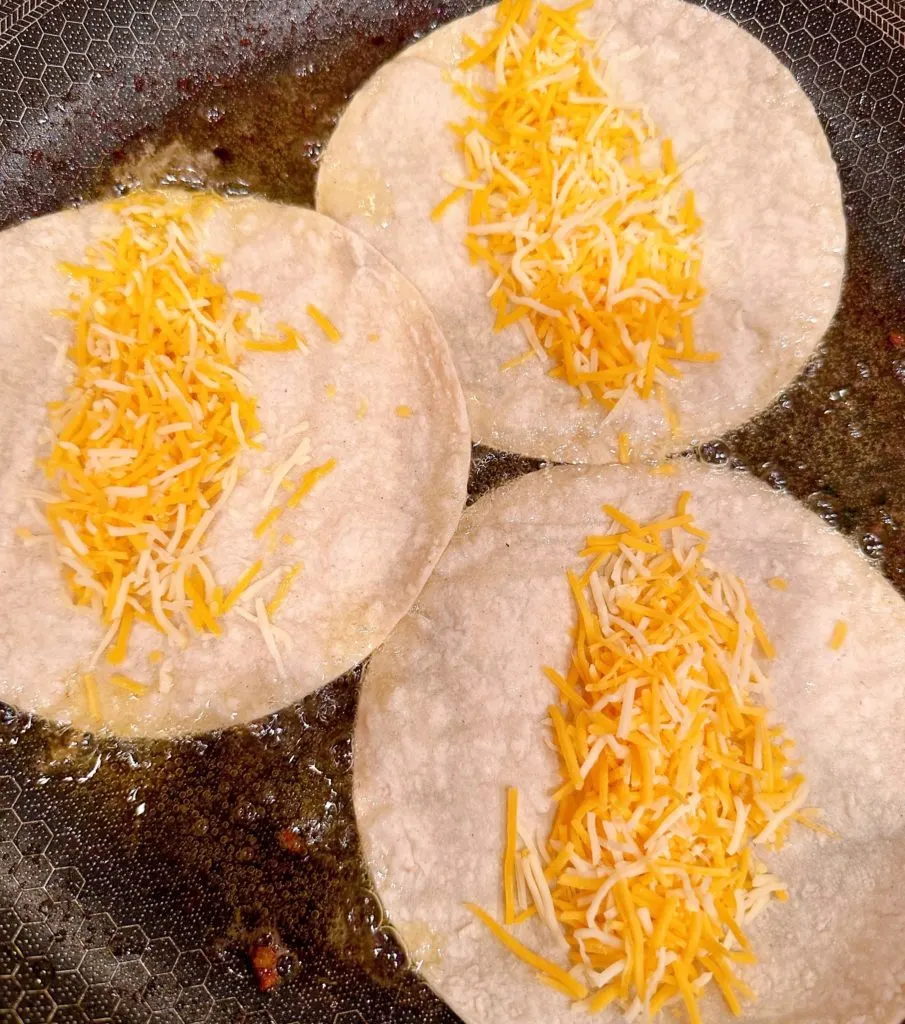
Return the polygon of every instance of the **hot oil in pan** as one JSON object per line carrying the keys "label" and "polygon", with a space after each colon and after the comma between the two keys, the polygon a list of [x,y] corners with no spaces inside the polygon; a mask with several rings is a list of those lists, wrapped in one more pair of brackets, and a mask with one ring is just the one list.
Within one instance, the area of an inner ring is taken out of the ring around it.
{"label": "hot oil in pan", "polygon": [[[332,1021],[337,1013],[356,1007],[369,1024],[389,1019],[443,1022],[454,1018],[403,967],[406,959],[379,906],[363,869],[351,805],[351,729],[359,674],[351,673],[299,704],[244,728],[171,743],[97,741],[76,732],[63,733],[5,710],[0,733],[17,764],[23,792],[15,802],[15,820],[42,821],[53,838],[47,853],[61,878],[15,910],[54,936],[53,957],[29,961],[29,970],[54,974],[77,965],[86,977],[113,984],[120,996],[118,1020],[144,1020],[142,1004],[166,1006],[202,984],[213,999],[224,1003],[223,1023],[235,1024],[257,1008],[267,1008],[277,1021]],[[38,873],[42,856],[37,846],[26,860],[14,866],[0,852],[0,871]],[[0,884],[0,927],[9,915]],[[0,811],[0,831],[7,832],[10,812]],[[429,936],[416,955],[431,956]]]}
{"label": "hot oil in pan", "polygon": [[[178,975],[178,951],[204,949],[213,965],[206,984],[216,1001],[236,999],[236,1014],[266,1007],[277,1020],[331,1020],[337,1012],[357,1007],[368,1024],[383,1020],[442,1021],[453,1019],[422,986],[400,969],[405,959],[372,894],[360,858],[351,805],[351,736],[357,680],[353,673],[300,704],[250,727],[174,744],[117,744],[59,735],[10,713],[2,730],[28,782],[20,799],[33,819],[44,818],[54,835],[51,852],[85,877],[82,905],[64,899],[70,917],[56,910],[62,945],[97,918],[98,940],[128,965],[131,941],[142,964],[173,944],[162,978]],[[849,273],[839,316],[821,353],[772,409],[730,437],[701,446],[704,460],[748,469],[793,494],[859,542],[905,590],[905,463],[899,455],[900,426],[905,420],[905,339],[899,298],[869,255],[861,224],[850,222]],[[98,194],[134,184],[167,182],[311,205],[318,156],[349,93],[403,42],[404,35],[355,43],[305,64],[269,69],[256,78],[207,86],[105,164],[97,180]],[[477,448],[470,489],[473,497],[538,463]],[[255,994],[250,954],[265,984],[279,981],[265,997]],[[190,957],[177,981],[181,992],[197,983]],[[103,933],[114,922],[135,922],[138,930]],[[121,1019],[128,1020],[129,993],[120,1002]],[[429,934],[416,955],[432,956]]]}

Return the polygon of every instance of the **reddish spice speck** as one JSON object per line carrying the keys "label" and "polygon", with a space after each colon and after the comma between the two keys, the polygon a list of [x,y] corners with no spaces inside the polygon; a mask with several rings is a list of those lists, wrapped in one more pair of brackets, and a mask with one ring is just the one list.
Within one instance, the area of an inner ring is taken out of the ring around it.
{"label": "reddish spice speck", "polygon": [[899,349],[905,347],[905,334],[897,331],[890,331],[887,336],[888,344],[893,348]]}
{"label": "reddish spice speck", "polygon": [[252,943],[248,950],[248,955],[256,975],[260,991],[266,992],[278,986],[282,983],[285,972],[280,970],[280,960],[290,955],[290,950],[282,944],[279,935],[275,932],[267,932]]}
{"label": "reddish spice speck", "polygon": [[303,854],[307,852],[307,846],[297,832],[290,828],[284,828],[278,834],[278,840],[281,846],[290,853],[297,854]]}
{"label": "reddish spice speck", "polygon": [[134,76],[133,81],[134,90],[139,93],[143,92],[145,85],[145,81],[143,76]]}
{"label": "reddish spice speck", "polygon": [[251,46],[251,39],[244,37],[239,40],[240,46],[247,47]]}
{"label": "reddish spice speck", "polygon": [[251,955],[252,964],[256,973],[260,990],[267,991],[279,985],[280,979],[277,969],[278,955],[275,949],[269,946],[258,946],[253,948]]}

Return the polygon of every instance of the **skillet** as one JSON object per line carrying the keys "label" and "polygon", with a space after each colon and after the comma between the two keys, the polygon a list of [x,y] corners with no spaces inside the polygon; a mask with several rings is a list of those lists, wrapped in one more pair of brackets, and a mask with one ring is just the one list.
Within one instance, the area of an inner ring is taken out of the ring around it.
{"label": "skillet", "polygon": [[[359,673],[353,672],[300,704],[249,726],[174,743],[123,743],[64,731],[0,705],[0,1023],[169,1022],[380,1024],[391,1021],[448,1024],[456,1019],[413,974],[367,883],[351,809],[351,737]],[[245,0],[5,0],[0,3],[0,224],[6,225],[151,178],[311,205],[318,155],[347,97],[376,67],[412,39],[478,5],[454,0]],[[819,112],[840,167],[849,227],[849,265],[842,305],[825,345],[798,382],[754,422],[693,452],[703,460],[748,470],[791,493],[856,541],[905,594],[905,462],[902,458],[905,388],[905,16],[892,0],[709,0],[707,6],[738,21],[788,63]],[[472,497],[538,464],[476,447],[470,488]]]}

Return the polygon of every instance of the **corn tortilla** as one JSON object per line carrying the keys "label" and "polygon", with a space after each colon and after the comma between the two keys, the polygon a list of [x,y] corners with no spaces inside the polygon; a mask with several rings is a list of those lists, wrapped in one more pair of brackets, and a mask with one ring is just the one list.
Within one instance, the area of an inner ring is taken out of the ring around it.
{"label": "corn tortilla", "polygon": [[846,231],[837,171],[817,114],[791,74],[767,48],[724,17],[681,0],[596,0],[579,22],[591,37],[608,31],[601,53],[612,60],[618,102],[647,107],[662,137],[672,138],[678,163],[700,158],[685,174],[704,224],[702,278],[707,294],[694,317],[698,349],[720,353],[719,362],[683,366],[684,379],[672,382],[667,393],[679,423],[674,431],[660,403],[630,394],[609,418],[596,402],[582,409],[575,388],[549,377],[537,358],[502,372],[501,364],[522,354],[528,346],[518,323],[495,335],[487,292],[494,280],[489,268],[471,263],[464,244],[468,204],[458,201],[436,222],[430,214],[451,189],[443,174],[466,177],[451,125],[473,113],[447,78],[466,53],[465,36],[481,39],[494,22],[494,6],[440,28],[381,68],[351,100],[324,153],[318,178],[317,208],[361,232],[421,289],[451,345],[466,396],[475,441],[526,455],[573,463],[604,463],[616,460],[619,434],[628,433],[636,458],[657,456],[715,436],[765,408],[796,375],[821,341],[838,303],[843,275]]}
{"label": "corn tortilla", "polygon": [[[261,576],[277,565],[301,564],[301,571],[273,623],[290,634],[281,678],[256,626],[231,615],[223,636],[197,635],[183,652],[168,650],[164,637],[149,626],[136,626],[122,672],[142,682],[157,678],[148,655],[161,648],[172,661],[173,687],[135,696],[98,679],[100,716],[91,715],[78,675],[104,632],[93,610],[71,605],[51,542],[25,548],[14,530],[31,525],[26,490],[45,485],[37,466],[48,401],[61,397],[66,372],[55,351],[72,333],[71,323],[51,313],[66,304],[70,285],[57,263],[82,261],[87,243],[115,230],[117,219],[102,203],[34,220],[0,235],[0,273],[5,283],[0,322],[0,433],[4,438],[0,472],[0,699],[45,716],[92,729],[102,725],[122,734],[154,735],[198,731],[250,720],[302,697],[361,661],[409,608],[453,531],[464,502],[469,456],[469,437],[462,396],[445,341],[421,297],[372,247],[339,225],[313,212],[253,199],[221,201],[200,226],[202,248],[224,257],[220,273],[227,287],[259,293],[264,324],[288,322],[308,339],[310,352],[248,352],[240,365],[252,385],[267,442],[263,451],[243,452],[243,476],[208,538],[209,562],[218,578],[231,583],[257,558],[265,558]],[[271,552],[253,534],[273,464],[287,458],[301,439],[290,431],[304,421],[311,444],[311,467],[334,457],[337,466],[297,507],[280,518],[277,533],[288,537]],[[305,312],[310,302],[334,320],[343,337],[332,344]],[[405,419],[395,411],[403,404],[412,411]]]}
{"label": "corn tortilla", "polygon": [[[584,470],[568,467],[539,471],[491,493],[466,512],[459,529],[418,602],[369,663],[362,689],[355,736],[355,807],[366,858],[390,922],[397,928],[428,983],[469,1024],[557,1024],[575,1020],[568,999],[546,987],[462,906],[471,900],[502,921],[501,867],[507,786],[519,787],[519,814],[529,834],[547,835],[551,792],[557,784],[557,758],[544,741],[553,689],[541,672],[544,665],[566,672],[574,607],[565,578],[587,534],[600,532],[605,501],[644,523],[673,510],[680,491],[689,490],[696,525],[710,532],[708,559],[743,580],[778,654],[769,664],[775,719],[785,724],[810,785],[809,801],[835,838],[798,828],[780,853],[758,853],[789,887],[789,902],[772,905],[746,929],[760,963],[740,972],[760,997],[745,1006],[743,1019],[761,1024],[895,1024],[905,1013],[905,953],[896,939],[905,921],[905,895],[899,879],[905,830],[905,696],[901,685],[905,608],[895,591],[851,544],[794,501],[743,475],[691,464],[670,477],[618,466]],[[560,964],[561,955],[535,918],[513,931],[526,945]],[[701,1005],[702,1019],[718,1024],[735,1018],[709,988]],[[846,642],[835,652],[829,643],[838,620],[848,624]],[[594,1018],[604,1023],[621,1019],[615,1004]],[[785,591],[768,584],[777,576],[788,581]]]}

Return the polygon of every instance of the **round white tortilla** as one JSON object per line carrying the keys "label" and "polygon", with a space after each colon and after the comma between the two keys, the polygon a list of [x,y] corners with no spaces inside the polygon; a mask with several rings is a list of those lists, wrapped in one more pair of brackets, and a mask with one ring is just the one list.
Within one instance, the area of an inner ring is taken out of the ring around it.
{"label": "round white tortilla", "polygon": [[[310,353],[247,353],[240,368],[252,381],[267,450],[244,453],[240,482],[208,536],[209,565],[228,588],[257,557],[265,558],[259,579],[275,567],[301,562],[304,566],[273,622],[290,634],[291,648],[282,651],[287,676],[281,679],[257,628],[231,614],[222,637],[194,637],[185,652],[168,651],[161,633],[137,625],[123,671],[142,681],[157,677],[147,655],[162,648],[173,661],[173,688],[136,697],[99,680],[102,717],[108,728],[123,734],[151,735],[205,730],[250,720],[300,698],[353,666],[379,644],[415,599],[455,528],[465,499],[470,447],[464,403],[447,346],[428,308],[412,286],[367,243],[319,213],[254,199],[220,202],[201,227],[202,246],[223,257],[221,276],[227,286],[259,292],[265,327],[288,321],[310,341]],[[0,362],[0,686],[0,699],[42,715],[91,728],[82,685],[72,675],[85,664],[103,635],[94,612],[70,604],[51,543],[27,548],[13,535],[17,525],[35,525],[22,494],[29,487],[46,486],[35,463],[48,400],[62,397],[64,371],[55,367],[55,345],[68,339],[69,323],[50,312],[67,304],[68,282],[57,267],[60,260],[82,261],[87,243],[118,228],[116,216],[99,204],[31,221],[0,236]],[[273,464],[288,457],[302,438],[285,433],[306,420],[311,446],[310,468],[334,457],[338,465],[296,508],[283,514],[276,527],[296,539],[271,551],[252,532],[267,510],[261,505]],[[311,302],[336,322],[343,339],[331,344],[304,313]],[[408,419],[395,413],[404,404],[413,411]]]}
{"label": "round white tortilla", "polygon": [[[660,404],[631,394],[609,419],[601,405],[580,409],[575,388],[547,376],[538,359],[503,372],[498,367],[528,347],[518,324],[495,335],[487,292],[493,276],[485,266],[471,264],[464,244],[467,204],[459,201],[436,223],[430,212],[450,190],[443,173],[463,177],[463,162],[448,124],[463,120],[470,111],[444,76],[466,53],[463,36],[481,37],[495,19],[492,7],[437,30],[378,71],[351,101],[325,150],[318,179],[317,208],[360,231],[422,290],[451,346],[465,392],[474,440],[506,450],[567,463],[612,462],[620,432],[629,433],[637,457],[653,457],[713,436],[740,423],[765,406],[794,378],[820,341],[838,304],[844,267],[845,227],[839,182],[829,147],[811,103],[770,50],[724,18],[680,0],[597,0],[581,24],[594,37],[613,26],[601,53],[617,58],[612,77],[624,102],[647,105],[663,137],[672,137],[680,163],[701,152],[701,161],[686,173],[705,227],[702,280],[709,291],[695,317],[698,348],[722,354],[718,363],[683,366],[686,377],[668,390],[680,424],[672,436]],[[617,60],[636,46],[643,50],[631,61]]]}
{"label": "round white tortilla", "polygon": [[[382,903],[429,983],[468,1024],[564,1024],[575,1020],[568,1000],[547,988],[462,907],[473,900],[502,920],[501,871],[506,786],[519,786],[519,815],[531,834],[547,835],[550,797],[559,775],[555,756],[544,742],[553,689],[540,670],[544,664],[566,670],[575,615],[565,576],[586,536],[605,522],[600,503],[609,502],[643,521],[674,509],[680,490],[690,489],[697,524],[712,532],[708,556],[714,564],[742,577],[778,653],[770,665],[777,720],[786,723],[811,786],[809,801],[839,838],[832,839],[798,828],[783,851],[766,858],[791,891],[788,904],[774,904],[751,925],[749,935],[761,963],[744,974],[760,998],[745,1009],[744,1020],[775,1024],[898,1024],[905,1012],[905,950],[898,938],[905,923],[905,889],[901,882],[905,828],[905,688],[905,607],[897,594],[848,542],[790,499],[745,476],[690,464],[671,477],[618,466],[586,470],[564,467],[538,472],[493,492],[470,509],[416,605],[369,663],[361,694],[355,740],[355,805],[365,853]],[[559,955],[535,919],[514,932],[529,946],[557,961]],[[718,996],[708,993],[701,1010],[708,1023],[734,1020]],[[849,635],[838,653],[827,645],[839,619],[848,622]],[[766,585],[774,575],[789,580],[784,593]],[[620,1016],[612,1007],[594,1019],[615,1022]]]}

